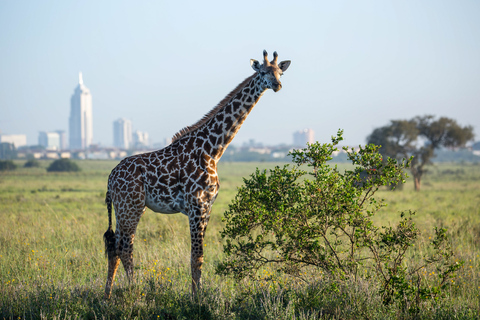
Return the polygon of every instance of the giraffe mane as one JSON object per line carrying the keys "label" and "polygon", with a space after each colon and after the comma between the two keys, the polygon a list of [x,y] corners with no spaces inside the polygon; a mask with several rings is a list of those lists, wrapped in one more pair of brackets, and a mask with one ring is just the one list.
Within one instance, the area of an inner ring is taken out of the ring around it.
{"label": "giraffe mane", "polygon": [[255,77],[257,73],[254,73],[253,75],[247,78],[242,82],[226,96],[213,108],[207,113],[197,122],[189,126],[185,127],[175,134],[172,139],[172,143],[178,140],[187,134],[194,131],[202,126],[211,119],[242,89]]}

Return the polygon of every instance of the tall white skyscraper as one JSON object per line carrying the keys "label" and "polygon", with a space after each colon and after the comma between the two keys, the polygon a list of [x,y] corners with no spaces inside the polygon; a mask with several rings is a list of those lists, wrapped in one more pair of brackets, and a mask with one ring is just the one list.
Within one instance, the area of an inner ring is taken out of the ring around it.
{"label": "tall white skyscraper", "polygon": [[79,76],[79,83],[74,92],[71,98],[71,109],[69,121],[69,140],[70,144],[69,147],[71,150],[78,149],[86,149],[92,144],[93,140],[92,98],[89,90],[83,83],[82,73],[80,71]]}
{"label": "tall white skyscraper", "polygon": [[113,122],[114,136],[114,146],[120,148],[125,149],[129,149],[132,145],[132,126],[131,121],[123,118],[121,118]]}

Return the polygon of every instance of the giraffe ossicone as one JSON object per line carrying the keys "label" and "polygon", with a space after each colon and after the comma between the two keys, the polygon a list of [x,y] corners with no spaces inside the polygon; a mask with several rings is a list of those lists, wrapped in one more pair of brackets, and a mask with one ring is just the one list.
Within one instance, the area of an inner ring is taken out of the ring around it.
{"label": "giraffe ossicone", "polygon": [[[116,272],[121,261],[129,280],[133,278],[133,245],[137,226],[147,206],[154,212],[171,214],[180,212],[188,216],[189,220],[191,240],[191,259],[192,291],[194,295],[200,285],[203,256],[205,231],[209,220],[211,208],[217,196],[219,188],[219,181],[217,173],[217,163],[255,105],[266,90],[271,89],[276,92],[282,88],[280,78],[290,65],[290,61],[277,62],[278,54],[274,52],[274,59],[269,62],[267,52],[263,51],[264,60],[262,64],[256,60],[250,60],[255,73],[243,81],[216,106],[196,123],[181,130],[174,136],[171,144],[162,149],[152,152],[131,156],[124,159],[109,174],[107,192],[105,201],[107,205],[109,226],[104,235],[105,248],[108,261],[108,272],[104,298],[109,298]],[[112,225],[112,203],[115,210],[116,227],[114,232]]]}

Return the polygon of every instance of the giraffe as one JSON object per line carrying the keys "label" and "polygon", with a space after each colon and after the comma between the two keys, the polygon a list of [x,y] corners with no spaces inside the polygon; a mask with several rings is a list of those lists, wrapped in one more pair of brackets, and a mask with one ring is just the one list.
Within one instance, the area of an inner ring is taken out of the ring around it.
{"label": "giraffe", "polygon": [[[255,73],[242,82],[201,119],[193,125],[184,128],[174,135],[171,144],[157,151],[131,156],[124,159],[113,169],[109,176],[105,202],[107,206],[109,226],[104,235],[105,250],[108,261],[108,272],[105,290],[105,298],[109,299],[116,272],[121,261],[124,267],[127,277],[131,282],[133,274],[133,245],[137,226],[147,207],[155,212],[170,214],[180,212],[188,216],[191,236],[191,262],[192,294],[195,295],[200,285],[205,233],[209,219],[211,209],[219,190],[219,181],[217,171],[217,163],[255,105],[266,90],[271,88],[275,93],[281,89],[280,75],[291,65],[289,60],[277,63],[278,55],[274,51],[274,60],[268,61],[268,53],[264,50],[263,55],[264,59],[263,64],[253,59],[249,60]],[[112,230],[112,203],[115,209],[116,229]]]}

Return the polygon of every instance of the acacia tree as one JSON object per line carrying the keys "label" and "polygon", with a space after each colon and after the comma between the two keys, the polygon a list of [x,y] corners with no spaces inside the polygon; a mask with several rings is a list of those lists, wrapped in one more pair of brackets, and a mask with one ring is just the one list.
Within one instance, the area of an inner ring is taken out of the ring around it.
{"label": "acacia tree", "polygon": [[453,148],[464,147],[467,142],[473,139],[473,126],[468,126],[462,127],[453,119],[442,117],[438,119],[431,115],[418,116],[410,120],[392,120],[389,125],[374,129],[367,139],[367,143],[372,143],[377,145],[381,145],[380,152],[384,156],[398,159],[414,157],[409,167],[414,179],[414,186],[416,191],[420,191],[421,180],[426,171],[425,165],[431,164],[431,160],[434,155],[434,150],[442,147]]}

